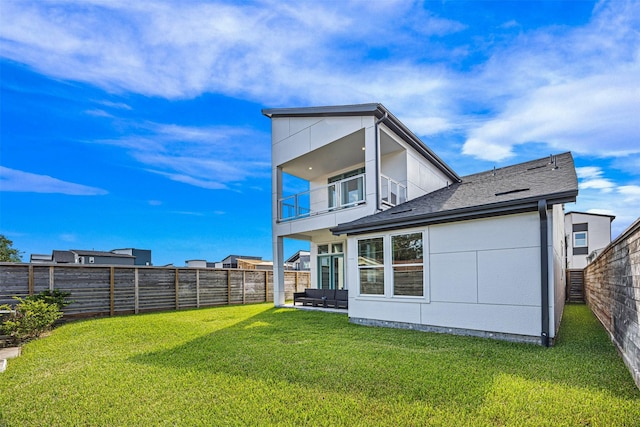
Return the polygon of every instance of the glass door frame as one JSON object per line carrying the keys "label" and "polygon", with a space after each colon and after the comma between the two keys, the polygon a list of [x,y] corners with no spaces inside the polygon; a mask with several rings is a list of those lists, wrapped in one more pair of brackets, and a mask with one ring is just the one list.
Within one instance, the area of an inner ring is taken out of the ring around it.
{"label": "glass door frame", "polygon": [[[344,277],[345,273],[344,268],[344,254],[326,254],[322,255],[318,255],[318,289],[344,289]],[[329,282],[328,284],[329,288],[323,287],[323,267],[322,260],[329,260],[328,266],[323,266],[329,268],[328,275]],[[337,259],[343,261],[337,263],[342,265],[342,272],[335,272]],[[340,275],[342,283],[335,283],[336,273]],[[343,287],[336,287],[341,285]]]}
{"label": "glass door frame", "polygon": [[[344,248],[344,242],[337,242],[333,244],[319,245],[325,247],[327,251],[317,254],[317,262],[318,274],[317,272],[318,288],[321,289],[345,289],[345,268],[343,248]],[[323,281],[323,268],[328,268],[328,288],[322,286],[326,284]],[[328,265],[323,265],[323,260],[328,260]],[[337,266],[341,266],[341,271],[336,271]]]}

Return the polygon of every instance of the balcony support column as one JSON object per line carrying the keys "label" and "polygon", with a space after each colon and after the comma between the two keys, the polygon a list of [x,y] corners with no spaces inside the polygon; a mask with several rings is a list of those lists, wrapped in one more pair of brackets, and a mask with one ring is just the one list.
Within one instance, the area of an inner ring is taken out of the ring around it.
{"label": "balcony support column", "polygon": [[283,237],[274,235],[273,238],[273,290],[274,306],[279,307],[284,306],[285,302],[285,292],[284,269],[284,258]]}
{"label": "balcony support column", "polygon": [[375,174],[376,186],[375,190],[376,204],[376,212],[382,211],[381,204],[382,204],[381,197],[381,180],[380,178],[381,168],[380,149],[379,124],[383,122],[387,117],[386,111],[382,118],[376,120],[374,124],[374,128],[375,160]]}

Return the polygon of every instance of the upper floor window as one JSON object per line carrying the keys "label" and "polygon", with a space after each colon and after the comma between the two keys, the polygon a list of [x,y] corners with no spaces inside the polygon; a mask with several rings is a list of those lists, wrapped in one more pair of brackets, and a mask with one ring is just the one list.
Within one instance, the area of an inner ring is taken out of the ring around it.
{"label": "upper floor window", "polygon": [[364,201],[364,178],[365,168],[361,168],[350,171],[328,178],[328,205],[329,209],[340,207],[346,207],[355,205]]}
{"label": "upper floor window", "polygon": [[576,247],[587,247],[588,245],[588,238],[587,233],[586,231],[583,231],[579,232],[574,232],[573,235],[573,246]]}

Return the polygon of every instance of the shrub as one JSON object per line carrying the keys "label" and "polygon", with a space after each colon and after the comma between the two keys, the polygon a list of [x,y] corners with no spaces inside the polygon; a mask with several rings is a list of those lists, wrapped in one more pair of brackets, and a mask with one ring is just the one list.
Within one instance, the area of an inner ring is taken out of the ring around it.
{"label": "shrub", "polygon": [[34,301],[43,301],[47,303],[57,305],[60,311],[74,301],[66,299],[72,294],[70,292],[62,291],[58,289],[54,289],[53,291],[45,290],[35,295],[26,296],[25,300]]}
{"label": "shrub", "polygon": [[56,320],[63,316],[57,304],[53,303],[48,303],[42,300],[14,297],[18,302],[14,309],[0,327],[0,331],[9,336],[14,343],[20,343],[39,336],[50,328]]}

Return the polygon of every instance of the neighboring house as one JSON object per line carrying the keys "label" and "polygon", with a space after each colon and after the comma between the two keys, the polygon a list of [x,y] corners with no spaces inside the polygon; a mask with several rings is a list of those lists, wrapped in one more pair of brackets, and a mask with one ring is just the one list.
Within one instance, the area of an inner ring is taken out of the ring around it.
{"label": "neighboring house", "polygon": [[208,264],[206,260],[187,260],[185,261],[186,267],[193,268],[207,268],[207,264]]}
{"label": "neighboring house", "polygon": [[123,249],[115,249],[111,251],[112,253],[130,255],[135,257],[134,265],[147,266],[152,266],[151,250],[131,248],[125,248]]}
{"label": "neighboring house", "polygon": [[130,249],[118,249],[108,252],[104,251],[84,250],[72,249],[74,250],[53,250],[51,256],[34,254],[31,255],[31,263],[77,264],[123,265],[151,265],[151,251],[138,249],[128,248]]}
{"label": "neighboring house", "polygon": [[310,251],[299,250],[293,255],[285,261],[285,268],[287,269],[299,271],[310,271]]}
{"label": "neighboring house", "polygon": [[53,263],[61,264],[66,263],[76,263],[77,261],[76,255],[71,251],[57,250],[53,250],[51,259]]}
{"label": "neighboring house", "polygon": [[238,258],[245,260],[262,260],[262,257],[254,256],[233,255],[229,255],[217,264],[216,262],[216,268],[239,268],[237,263]]}
{"label": "neighboring house", "polygon": [[[546,346],[554,340],[564,305],[564,232],[563,203],[576,201],[577,179],[571,153],[567,153],[461,178],[380,103],[360,105],[262,110],[272,120],[274,287],[274,305],[284,305],[283,240],[287,238],[310,241],[311,288],[349,289],[349,320],[358,323],[487,336],[520,341],[539,341]],[[284,194],[289,182],[307,182],[306,190],[295,194]]]}
{"label": "neighboring house", "polygon": [[259,259],[249,259],[237,258],[237,269],[258,270],[267,270],[271,271],[273,268],[273,261],[267,261]]}
{"label": "neighboring house", "polygon": [[124,254],[118,254],[111,252],[100,251],[80,250],[70,250],[75,256],[75,262],[78,264],[89,264],[112,265],[135,265],[135,256]]}
{"label": "neighboring house", "polygon": [[588,257],[597,253],[610,244],[611,240],[611,224],[616,216],[609,215],[579,212],[569,212],[565,214],[565,223],[567,262],[567,268],[572,269],[583,269],[588,263]]}
{"label": "neighboring house", "polygon": [[52,261],[52,255],[38,254],[31,254],[30,257],[30,263],[51,263]]}

